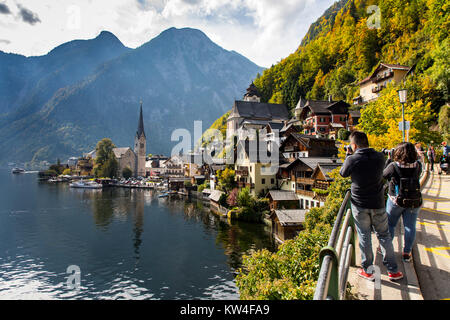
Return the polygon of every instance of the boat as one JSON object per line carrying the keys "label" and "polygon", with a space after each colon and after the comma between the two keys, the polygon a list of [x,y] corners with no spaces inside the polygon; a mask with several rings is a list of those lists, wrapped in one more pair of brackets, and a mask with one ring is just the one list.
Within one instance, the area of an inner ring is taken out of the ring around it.
{"label": "boat", "polygon": [[81,180],[81,181],[70,183],[70,187],[72,188],[76,188],[93,189],[102,189],[102,184],[97,183],[93,181],[85,181]]}
{"label": "boat", "polygon": [[169,196],[169,194],[167,193],[165,193],[160,195],[159,194],[158,198],[164,198]]}
{"label": "boat", "polygon": [[16,167],[17,168],[13,168],[12,171],[12,173],[15,174],[24,173],[25,171],[25,169]]}

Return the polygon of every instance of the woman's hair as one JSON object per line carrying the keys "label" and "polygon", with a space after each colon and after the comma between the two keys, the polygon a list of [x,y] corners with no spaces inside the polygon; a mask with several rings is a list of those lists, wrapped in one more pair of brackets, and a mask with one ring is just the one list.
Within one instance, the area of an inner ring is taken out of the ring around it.
{"label": "woman's hair", "polygon": [[394,154],[394,161],[396,161],[402,163],[413,163],[417,161],[418,159],[417,150],[416,152],[415,146],[411,143],[407,142],[403,142],[398,145],[395,149]]}

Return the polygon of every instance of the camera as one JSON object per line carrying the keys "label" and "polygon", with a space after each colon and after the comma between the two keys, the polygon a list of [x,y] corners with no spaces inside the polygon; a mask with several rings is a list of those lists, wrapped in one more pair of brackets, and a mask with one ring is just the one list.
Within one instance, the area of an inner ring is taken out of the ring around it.
{"label": "camera", "polygon": [[380,151],[386,155],[391,156],[392,156],[395,150],[394,148],[390,149],[385,148]]}

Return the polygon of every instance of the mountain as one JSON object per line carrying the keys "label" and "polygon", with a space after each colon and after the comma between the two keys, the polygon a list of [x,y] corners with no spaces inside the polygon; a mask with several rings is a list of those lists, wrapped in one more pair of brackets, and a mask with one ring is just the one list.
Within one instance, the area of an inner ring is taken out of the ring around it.
{"label": "mountain", "polygon": [[0,162],[13,161],[34,161],[62,159],[92,150],[100,139],[109,136],[117,146],[132,146],[138,118],[140,100],[143,101],[144,120],[148,147],[147,152],[169,154],[176,142],[171,142],[172,132],[176,129],[187,129],[192,132],[194,120],[202,120],[205,129],[219,116],[229,109],[234,97],[242,96],[246,87],[262,69],[243,56],[233,51],[228,51],[215,44],[201,31],[188,28],[179,29],[171,28],[137,49],[125,48],[114,35],[104,31],[95,39],[74,41],[61,45],[44,56],[27,58],[15,55],[0,55],[0,68],[5,68],[5,59],[18,59],[16,69],[26,70],[26,68],[33,70],[29,79],[13,78],[9,72],[0,81],[0,90],[6,90],[3,85],[11,80],[17,81],[12,86],[16,89],[8,98],[8,103],[1,106],[3,114],[0,118],[0,146],[4,151],[0,156]]}
{"label": "mountain", "polygon": [[[350,103],[358,94],[359,88],[358,82],[368,76],[380,62],[405,65],[413,67],[416,81],[422,89],[422,93],[417,93],[419,98],[425,97],[425,102],[430,102],[435,112],[448,100],[449,94],[450,40],[449,36],[450,24],[450,12],[447,0],[341,0],[332,5],[310,28],[296,51],[270,68],[265,70],[262,75],[255,80],[255,84],[262,94],[264,101],[287,104],[290,108],[294,108],[300,97],[320,100],[327,99],[330,95],[335,99],[343,99]],[[377,11],[380,14],[377,27]]]}
{"label": "mountain", "polygon": [[5,99],[0,100],[0,113],[13,112],[19,117],[31,111],[35,111],[43,104],[50,99],[54,92],[61,88],[75,83],[82,80],[95,71],[100,64],[115,58],[131,50],[123,45],[111,32],[102,31],[95,39],[70,41],[55,48],[46,55],[37,57],[26,57],[19,55],[0,52],[0,68],[2,76],[0,78],[0,92]]}

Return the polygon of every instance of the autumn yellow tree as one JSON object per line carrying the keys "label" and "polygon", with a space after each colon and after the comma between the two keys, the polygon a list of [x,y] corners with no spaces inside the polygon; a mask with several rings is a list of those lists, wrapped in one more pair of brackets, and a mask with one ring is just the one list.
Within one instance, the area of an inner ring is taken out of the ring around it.
{"label": "autumn yellow tree", "polygon": [[[361,111],[361,117],[360,122],[357,128],[368,135],[370,145],[377,149],[388,148],[392,148],[402,141],[402,133],[399,129],[399,124],[402,120],[402,107],[400,103],[397,91],[402,85],[398,85],[390,85],[383,91],[381,96],[375,101],[368,104]],[[409,132],[409,141],[414,143],[417,142],[423,142],[428,143],[432,141],[439,142],[441,138],[438,132],[431,131],[430,127],[436,119],[436,115],[432,110],[431,103],[422,98],[416,99],[414,98],[422,95],[416,91],[421,90],[419,84],[423,81],[410,79],[402,86],[408,89],[408,100],[405,106],[405,121],[410,121],[411,129]]]}

